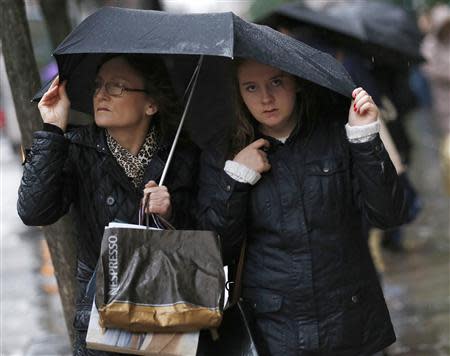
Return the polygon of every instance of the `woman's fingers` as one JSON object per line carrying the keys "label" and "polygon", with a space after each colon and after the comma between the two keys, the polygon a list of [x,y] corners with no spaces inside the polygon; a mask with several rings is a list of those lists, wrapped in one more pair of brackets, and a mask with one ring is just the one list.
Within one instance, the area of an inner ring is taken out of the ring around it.
{"label": "woman's fingers", "polygon": [[51,85],[44,95],[43,98],[46,97],[50,97],[55,95],[58,94],[59,84],[59,76],[57,76],[53,81]]}
{"label": "woman's fingers", "polygon": [[354,89],[352,93],[352,94],[353,99],[357,99],[356,98],[361,91],[363,91],[363,88],[359,87],[355,89]]}
{"label": "woman's fingers", "polygon": [[56,86],[52,87],[50,87],[47,91],[42,97],[39,103],[44,102],[53,98],[58,95],[58,87]]}
{"label": "woman's fingers", "polygon": [[373,100],[372,99],[369,95],[365,94],[367,95],[359,96],[358,95],[358,99],[354,102],[354,111],[361,113],[362,112],[361,109],[364,104],[369,103],[373,104]]}
{"label": "woman's fingers", "polygon": [[258,158],[256,164],[257,164],[256,169],[256,171],[260,172],[260,173],[269,171],[271,168],[271,166],[269,162],[267,154],[263,151],[259,150],[257,152]]}
{"label": "woman's fingers", "polygon": [[267,171],[271,169],[266,152],[262,149],[270,147],[270,142],[267,140],[261,138],[253,142],[240,151],[234,158],[234,161],[239,163],[257,172],[262,173]]}
{"label": "woman's fingers", "polygon": [[378,117],[378,109],[371,96],[362,88],[358,88],[353,91],[354,102],[353,100],[352,105],[353,105],[350,109],[349,114],[349,118],[348,122],[350,126],[357,126],[366,125],[376,121]]}
{"label": "woman's fingers", "polygon": [[264,147],[269,148],[270,146],[270,142],[265,139],[261,138],[248,145],[250,146],[247,147],[251,147],[256,149],[260,149]]}
{"label": "woman's fingers", "polygon": [[154,193],[145,193],[150,197],[147,199],[147,203],[148,202],[154,201],[153,202],[157,201],[170,200],[170,194],[167,192],[158,192]]}
{"label": "woman's fingers", "polygon": [[38,105],[42,106],[52,106],[58,102],[58,99],[62,99],[64,102],[64,104],[70,104],[66,91],[66,87],[67,81],[62,82],[64,83],[59,84],[59,75],[52,83],[50,87],[47,91],[42,97]]}
{"label": "woman's fingers", "polygon": [[158,185],[155,181],[151,180],[149,181],[145,184],[145,188],[155,187],[159,186]]}
{"label": "woman's fingers", "polygon": [[166,186],[153,186],[147,187],[147,184],[146,187],[144,190],[144,194],[153,194],[164,193],[162,192],[168,193],[168,190]]}
{"label": "woman's fingers", "polygon": [[361,90],[356,97],[355,96],[354,102],[357,103],[361,100],[366,99],[364,98],[369,98],[370,100],[372,99],[368,93],[366,91],[362,90]]}
{"label": "woman's fingers", "polygon": [[163,217],[167,215],[171,208],[170,194],[166,186],[153,186],[153,184],[157,184],[153,181],[150,181],[145,185],[150,187],[144,189],[144,194],[145,212],[148,214],[153,213],[157,214],[161,214]]}
{"label": "woman's fingers", "polygon": [[358,112],[358,113],[363,114],[369,110],[375,108],[374,104],[371,102],[366,102],[360,106]]}
{"label": "woman's fingers", "polygon": [[271,168],[271,167],[270,163],[266,162],[263,165],[262,169],[261,170],[262,172],[266,172],[270,170]]}
{"label": "woman's fingers", "polygon": [[53,88],[58,86],[59,82],[59,76],[58,74],[52,82],[49,88],[49,90],[53,89]]}

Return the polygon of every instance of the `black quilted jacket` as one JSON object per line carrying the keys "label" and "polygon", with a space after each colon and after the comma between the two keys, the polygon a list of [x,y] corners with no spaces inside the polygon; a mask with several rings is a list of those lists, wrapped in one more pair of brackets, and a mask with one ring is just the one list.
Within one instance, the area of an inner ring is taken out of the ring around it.
{"label": "black quilted jacket", "polygon": [[271,168],[254,187],[234,181],[223,170],[223,165],[218,167],[216,157],[205,153],[202,158],[200,171],[199,216],[202,228],[217,231],[222,237],[225,252],[233,254],[245,236],[248,241],[243,284],[243,296],[253,307],[259,329],[264,335],[272,355],[309,355],[312,350],[318,355],[371,355],[394,341],[395,337],[382,293],[363,232],[362,223],[364,219],[380,229],[401,225],[407,219],[404,192],[393,166],[379,137],[367,143],[349,144],[342,124],[320,124],[308,138],[295,133],[284,144],[266,136],[271,143],[268,155]]}
{"label": "black quilted jacket", "polygon": [[[114,220],[129,223],[138,223],[138,210],[144,184],[150,180],[159,181],[170,147],[163,142],[146,169],[142,186],[136,189],[109,151],[103,129],[92,125],[70,131],[64,136],[55,132],[39,131],[35,133],[31,149],[27,154],[22,181],[19,189],[18,214],[26,225],[48,225],[53,223],[69,211],[69,207],[74,206],[79,231],[78,250],[78,266],[77,277],[80,283],[80,293],[75,320],[75,327],[82,332],[86,329],[92,301],[83,298],[85,288],[99,257],[102,236],[105,225]],[[191,198],[195,193],[197,167],[196,150],[192,147],[179,144],[173,158],[165,183],[170,192],[173,209],[172,223],[178,228],[193,228]]]}

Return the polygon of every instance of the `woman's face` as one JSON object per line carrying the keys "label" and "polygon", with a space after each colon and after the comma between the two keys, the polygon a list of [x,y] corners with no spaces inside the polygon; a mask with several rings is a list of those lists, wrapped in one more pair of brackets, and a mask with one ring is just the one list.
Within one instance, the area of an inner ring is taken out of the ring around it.
{"label": "woman's face", "polygon": [[261,130],[264,134],[276,137],[284,137],[289,136],[295,126],[296,122],[292,114],[295,108],[296,100],[297,85],[293,76],[273,67],[268,66],[255,61],[247,60],[238,66],[238,78],[240,93],[245,104],[252,115],[261,125]]}
{"label": "woman's face", "polygon": [[132,89],[144,89],[144,81],[141,75],[129,65],[127,61],[122,57],[115,57],[103,64],[97,74],[96,81],[96,85],[99,89],[93,96],[94,115],[97,126],[112,129],[125,128],[123,129],[148,127],[150,116],[157,112],[157,108],[151,99],[145,92],[137,91],[129,91],[123,90],[121,95],[115,96],[108,93],[105,86],[106,83],[113,83],[115,86]]}

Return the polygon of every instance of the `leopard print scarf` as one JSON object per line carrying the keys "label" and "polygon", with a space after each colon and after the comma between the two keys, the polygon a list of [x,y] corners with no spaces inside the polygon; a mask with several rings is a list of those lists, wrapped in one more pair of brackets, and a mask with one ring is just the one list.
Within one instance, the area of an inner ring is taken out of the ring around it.
{"label": "leopard print scarf", "polygon": [[144,171],[158,147],[158,136],[154,125],[149,131],[140,150],[136,157],[124,148],[106,131],[107,143],[110,151],[120,166],[124,169],[125,173],[131,180],[133,184],[137,189],[142,182],[144,175]]}

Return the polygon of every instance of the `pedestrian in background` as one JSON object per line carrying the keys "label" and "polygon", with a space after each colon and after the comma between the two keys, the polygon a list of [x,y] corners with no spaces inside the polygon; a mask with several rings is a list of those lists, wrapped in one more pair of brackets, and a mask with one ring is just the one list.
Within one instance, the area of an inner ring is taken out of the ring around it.
{"label": "pedestrian in background", "polygon": [[442,4],[434,7],[430,13],[430,30],[424,39],[422,49],[423,54],[426,59],[426,63],[423,68],[429,80],[432,92],[433,106],[432,104],[434,122],[440,138],[440,152],[444,181],[444,187],[450,196],[450,105],[449,101],[450,95],[450,6]]}

